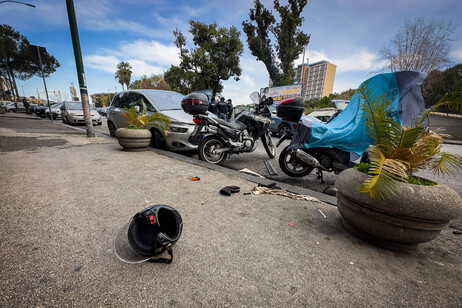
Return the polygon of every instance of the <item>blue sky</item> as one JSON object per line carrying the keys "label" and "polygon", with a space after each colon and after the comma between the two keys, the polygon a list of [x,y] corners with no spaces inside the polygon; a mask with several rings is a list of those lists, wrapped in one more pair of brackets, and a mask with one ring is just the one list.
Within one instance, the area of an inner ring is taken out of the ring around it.
{"label": "blue sky", "polygon": [[[228,27],[235,26],[242,31],[242,21],[247,20],[249,11],[253,6],[253,0],[174,0],[74,0],[89,93],[122,91],[121,85],[114,78],[117,62],[126,61],[133,67],[132,81],[143,75],[159,74],[180,62],[177,49],[174,44],[173,31],[178,28],[186,35],[188,47],[193,47],[188,22],[192,20],[208,23],[216,22],[220,26]],[[462,63],[462,0],[309,0],[303,12],[304,22],[302,30],[312,36],[305,52],[311,64],[324,59],[338,66],[333,92],[354,88],[381,68],[378,54],[381,47],[390,40],[407,18],[423,17],[452,22],[455,39],[452,45],[451,57],[455,64]],[[37,8],[11,3],[0,4],[0,23],[9,25],[27,37],[32,44],[46,47],[48,52],[56,57],[62,66],[46,80],[51,99],[55,98],[53,91],[60,91],[64,99],[70,99],[69,86],[73,83],[79,93],[78,82],[65,1],[61,0],[24,0]],[[264,65],[253,57],[247,47],[246,37],[243,31],[241,36],[245,49],[241,62],[242,74],[238,83],[232,79],[225,81],[223,95],[232,99],[235,104],[250,104],[249,94],[268,85],[268,75]],[[37,96],[37,88],[45,98],[43,80],[35,77],[26,81],[16,80],[21,94]],[[272,0],[263,0],[264,6],[273,10]],[[301,57],[295,63],[302,63]],[[287,1],[281,0],[282,5]]]}

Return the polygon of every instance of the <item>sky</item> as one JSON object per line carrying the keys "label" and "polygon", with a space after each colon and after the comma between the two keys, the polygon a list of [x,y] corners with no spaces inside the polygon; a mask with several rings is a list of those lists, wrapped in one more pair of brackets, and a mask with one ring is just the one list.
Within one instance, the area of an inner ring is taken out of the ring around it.
{"label": "sky", "polygon": [[[132,82],[144,75],[161,74],[173,65],[180,65],[179,52],[175,45],[173,31],[179,29],[186,36],[187,48],[194,48],[188,22],[192,20],[209,24],[215,22],[221,27],[237,27],[241,32],[241,39],[244,45],[244,52],[241,58],[242,74],[239,81],[232,79],[223,82],[223,97],[232,99],[234,104],[250,104],[250,93],[267,86],[269,79],[265,66],[253,56],[248,48],[245,34],[242,30],[242,22],[249,19],[249,11],[255,5],[252,0],[74,0],[88,90],[88,94],[121,91],[122,87],[115,78],[116,65],[121,61],[129,62],[133,69]],[[310,43],[306,46],[305,61],[311,63],[326,60],[337,66],[333,91],[338,93],[351,88],[357,88],[361,82],[378,73],[383,65],[379,58],[379,50],[392,39],[394,35],[407,19],[422,17],[451,23],[454,29],[454,39],[450,55],[454,65],[462,62],[462,0],[309,0],[303,12],[304,22],[301,30],[310,35]],[[0,3],[0,23],[9,25],[28,38],[31,44],[42,46],[60,62],[60,67],[46,81],[51,100],[57,100],[59,91],[62,99],[70,99],[69,87],[73,83],[78,93],[79,87],[65,0],[23,0],[37,7],[35,8],[15,3]],[[21,95],[45,98],[45,87],[41,78],[34,77],[24,81],[17,79],[18,90]],[[273,0],[262,0],[263,4],[278,18],[278,14],[273,8]],[[302,54],[294,63],[302,64]],[[280,0],[284,6],[288,1]]]}

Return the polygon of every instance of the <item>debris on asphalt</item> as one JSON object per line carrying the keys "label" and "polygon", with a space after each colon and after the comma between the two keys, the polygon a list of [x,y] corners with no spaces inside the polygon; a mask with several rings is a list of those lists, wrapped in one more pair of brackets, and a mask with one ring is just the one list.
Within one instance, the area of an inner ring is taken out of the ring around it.
{"label": "debris on asphalt", "polygon": [[289,223],[290,226],[294,226],[296,224],[293,223]]}
{"label": "debris on asphalt", "polygon": [[319,209],[316,210],[322,215],[324,219],[327,219],[327,216]]}
{"label": "debris on asphalt", "polygon": [[269,174],[272,175],[276,175],[277,177],[278,173],[272,164],[269,160],[265,160],[264,163],[266,167]]}
{"label": "debris on asphalt", "polygon": [[191,180],[192,181],[200,181],[200,177],[194,176],[196,177],[192,177]]}
{"label": "debris on asphalt", "polygon": [[238,171],[242,172],[256,176],[263,178],[265,178],[265,177],[249,169],[245,168]]}
{"label": "debris on asphalt", "polygon": [[275,182],[271,182],[273,183],[267,184],[258,183],[258,186],[263,187],[275,189],[281,189],[278,185],[277,187]]}
{"label": "debris on asphalt", "polygon": [[303,200],[315,202],[322,202],[318,199],[310,196],[302,195],[297,194],[286,191],[279,189],[273,189],[265,187],[259,186],[252,188],[252,193],[255,194],[271,194],[283,196],[288,197],[292,199],[299,200]]}
{"label": "debris on asphalt", "polygon": [[231,196],[232,193],[236,193],[240,191],[240,187],[236,186],[224,186],[220,191],[220,193],[227,196]]}

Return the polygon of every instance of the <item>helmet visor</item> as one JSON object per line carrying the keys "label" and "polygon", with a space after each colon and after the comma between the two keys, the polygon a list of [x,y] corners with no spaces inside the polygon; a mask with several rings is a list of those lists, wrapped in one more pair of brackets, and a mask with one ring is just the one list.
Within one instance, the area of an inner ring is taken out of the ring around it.
{"label": "helmet visor", "polygon": [[142,254],[133,249],[128,239],[128,231],[132,218],[131,220],[121,227],[117,234],[115,242],[115,253],[118,258],[122,261],[128,263],[134,264],[135,263],[141,263],[149,260],[152,256]]}

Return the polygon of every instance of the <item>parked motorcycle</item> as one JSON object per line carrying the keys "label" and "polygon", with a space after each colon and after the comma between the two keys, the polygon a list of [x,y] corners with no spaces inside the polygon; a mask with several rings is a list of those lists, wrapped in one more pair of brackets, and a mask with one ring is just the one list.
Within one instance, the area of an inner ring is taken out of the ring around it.
{"label": "parked motorcycle", "polygon": [[[361,157],[361,161],[367,161],[367,155],[363,154],[373,142],[372,137],[368,135],[363,108],[363,98],[357,93],[343,112],[327,124],[312,122],[302,116],[304,109],[304,100],[300,97],[286,99],[276,107],[277,115],[286,121],[297,123],[294,133],[287,131],[277,143],[277,148],[284,140],[291,139],[291,143],[281,151],[279,158],[279,166],[284,173],[292,177],[302,177],[308,175],[315,169],[318,177],[323,184],[323,172],[333,172],[337,174],[346,169],[354,166],[356,161]],[[412,126],[415,117],[426,108],[421,90],[421,86],[426,76],[420,73],[407,71],[377,75],[364,82],[360,87],[365,92],[369,91],[378,97],[385,94],[393,103],[393,107],[388,116],[393,117],[406,126]]]}
{"label": "parked motorcycle", "polygon": [[182,102],[182,107],[184,111],[192,115],[196,126],[189,139],[190,143],[198,145],[198,154],[200,159],[213,164],[223,164],[226,159],[230,154],[234,154],[252,152],[257,148],[257,142],[260,138],[266,151],[270,158],[276,157],[276,148],[273,142],[268,129],[271,122],[270,118],[271,114],[268,106],[272,105],[273,101],[272,98],[261,98],[258,92],[254,92],[251,96],[252,101],[257,105],[254,111],[242,111],[234,120],[230,122],[207,115],[208,103],[208,97],[202,94],[190,94],[185,97]]}

